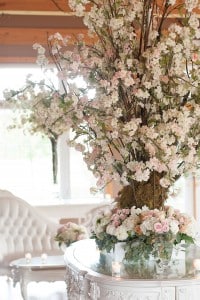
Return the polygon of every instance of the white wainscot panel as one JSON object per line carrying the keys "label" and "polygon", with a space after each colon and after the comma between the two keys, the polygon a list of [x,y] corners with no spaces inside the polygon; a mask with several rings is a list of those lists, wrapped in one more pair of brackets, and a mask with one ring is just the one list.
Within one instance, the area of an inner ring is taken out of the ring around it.
{"label": "white wainscot panel", "polygon": [[175,300],[175,287],[168,287],[162,288],[158,287],[150,288],[133,288],[135,287],[129,288],[123,287],[119,285],[119,287],[116,285],[113,286],[104,284],[98,284],[94,282],[90,282],[89,287],[89,299],[94,300],[149,300]]}
{"label": "white wainscot panel", "polygon": [[199,300],[200,298],[200,285],[189,285],[191,286],[187,286],[177,287],[176,290],[176,300]]}

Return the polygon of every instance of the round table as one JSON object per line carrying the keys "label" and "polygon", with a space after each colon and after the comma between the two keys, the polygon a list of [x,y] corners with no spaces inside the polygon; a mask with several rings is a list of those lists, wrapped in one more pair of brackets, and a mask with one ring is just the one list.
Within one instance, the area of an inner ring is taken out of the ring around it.
{"label": "round table", "polygon": [[66,264],[66,280],[68,296],[68,300],[80,299],[83,300],[162,300],[200,300],[200,276],[196,275],[184,276],[177,278],[176,277],[161,279],[154,278],[154,274],[145,279],[141,278],[135,278],[131,272],[124,271],[122,274],[112,275],[112,264],[105,257],[103,258],[97,248],[94,240],[83,240],[75,243],[66,249],[64,256],[64,260]]}
{"label": "round table", "polygon": [[58,281],[64,281],[65,271],[65,266],[64,259],[63,255],[59,256],[48,256],[44,259],[41,257],[32,257],[28,262],[26,258],[22,258],[12,261],[10,264],[13,280],[14,287],[18,281],[20,282],[22,298],[26,300],[28,299],[27,290],[27,286],[29,282],[33,281],[37,282],[42,281],[47,281],[51,282]]}

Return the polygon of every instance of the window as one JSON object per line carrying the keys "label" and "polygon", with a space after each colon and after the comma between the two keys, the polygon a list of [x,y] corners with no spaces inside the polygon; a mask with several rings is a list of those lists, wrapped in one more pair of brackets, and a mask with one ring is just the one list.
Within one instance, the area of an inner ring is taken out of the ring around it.
{"label": "window", "polygon": [[168,205],[172,205],[174,207],[181,210],[182,211],[186,211],[187,209],[186,204],[187,206],[186,197],[186,178],[182,177],[176,182],[176,183],[174,188],[172,192],[171,190],[171,195],[168,200],[167,203]]}
{"label": "window", "polygon": [[[60,190],[65,188],[65,186],[69,185],[68,191],[64,193],[64,198],[82,201],[86,202],[92,199],[102,197],[102,195],[92,196],[90,193],[90,187],[95,185],[95,180],[92,174],[87,170],[87,166],[84,163],[81,154],[73,149],[68,149],[65,136],[57,151],[62,152],[60,162],[60,177],[62,186],[52,185],[52,171],[51,146],[48,138],[38,134],[36,135],[24,134],[23,129],[16,129],[8,130],[8,126],[12,121],[12,113],[9,109],[1,108],[0,113],[0,189],[6,189],[34,205],[55,203],[61,201],[60,196]],[[12,67],[8,66],[0,66],[0,72],[1,82],[0,99],[4,99],[2,91],[6,89],[18,89],[24,85],[27,74],[33,74],[36,79],[43,78],[43,75],[39,68],[30,66],[28,67],[16,66]]]}

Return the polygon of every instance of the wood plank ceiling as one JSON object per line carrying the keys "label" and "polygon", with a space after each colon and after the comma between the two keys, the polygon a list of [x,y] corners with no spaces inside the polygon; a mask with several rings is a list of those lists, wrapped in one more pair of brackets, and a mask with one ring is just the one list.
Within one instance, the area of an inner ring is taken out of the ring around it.
{"label": "wood plank ceiling", "polygon": [[[45,46],[47,43],[47,39],[48,35],[58,32],[64,35],[73,35],[81,32],[86,34],[87,30],[83,23],[81,18],[76,17],[67,4],[69,0],[0,0],[0,63],[31,63],[36,61],[36,51],[32,49],[32,45],[37,42],[42,44]],[[176,0],[179,2],[183,0]]]}
{"label": "wood plank ceiling", "polygon": [[64,35],[73,35],[82,32],[86,33],[86,29],[81,18],[76,17],[72,11],[69,8],[67,4],[67,0],[0,0],[0,63],[31,63],[36,61],[36,51],[32,49],[32,45],[37,42],[46,45],[48,35],[59,32]]}

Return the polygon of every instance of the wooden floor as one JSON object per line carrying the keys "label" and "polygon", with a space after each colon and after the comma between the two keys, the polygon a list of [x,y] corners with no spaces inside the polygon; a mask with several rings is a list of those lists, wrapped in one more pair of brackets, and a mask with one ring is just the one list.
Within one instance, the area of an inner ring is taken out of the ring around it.
{"label": "wooden floor", "polygon": [[[38,283],[34,282],[30,282],[28,286],[28,300],[67,300],[66,287],[65,283],[63,282],[53,282],[55,283],[43,282]],[[19,283],[17,284],[15,288],[13,287],[12,282],[11,280],[7,280],[7,277],[0,277],[0,300],[23,300],[21,296]]]}

